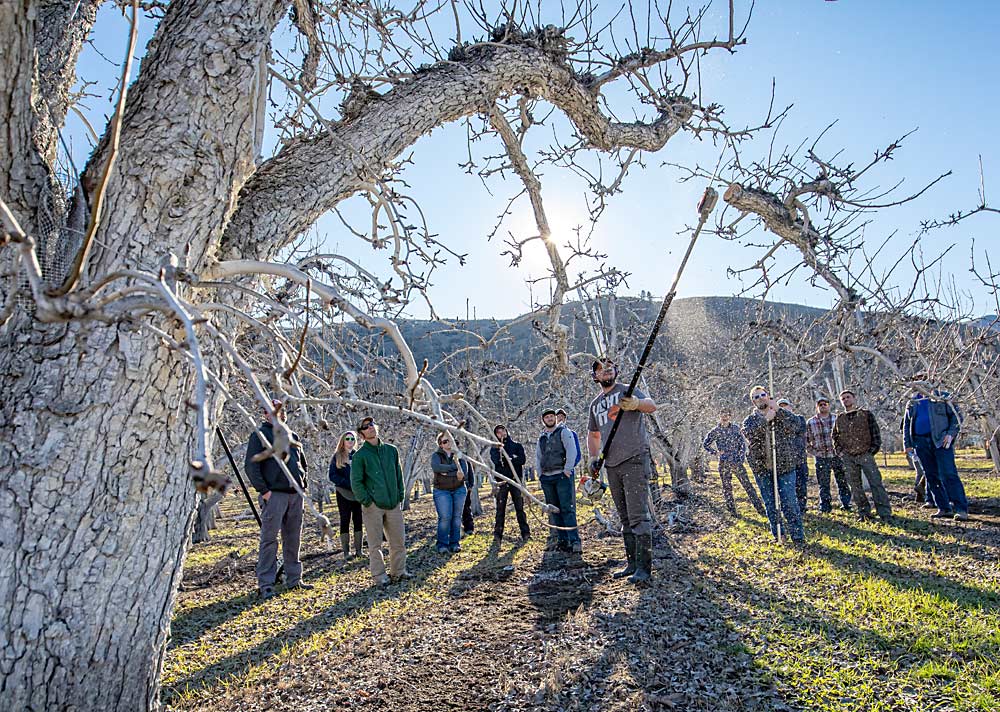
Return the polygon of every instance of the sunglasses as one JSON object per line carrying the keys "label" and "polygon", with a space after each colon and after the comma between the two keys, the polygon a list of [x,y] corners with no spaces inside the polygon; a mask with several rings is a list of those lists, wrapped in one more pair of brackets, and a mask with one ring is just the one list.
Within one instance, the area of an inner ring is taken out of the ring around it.
{"label": "sunglasses", "polygon": [[759,392],[751,397],[753,401],[754,400],[757,400],[763,398],[767,398],[768,394],[765,392]]}
{"label": "sunglasses", "polygon": [[355,441],[355,437],[351,436],[348,436],[343,439],[346,440],[344,441],[351,442]]}
{"label": "sunglasses", "polygon": [[375,421],[371,421],[361,426],[360,430],[366,430],[371,428],[375,426]]}

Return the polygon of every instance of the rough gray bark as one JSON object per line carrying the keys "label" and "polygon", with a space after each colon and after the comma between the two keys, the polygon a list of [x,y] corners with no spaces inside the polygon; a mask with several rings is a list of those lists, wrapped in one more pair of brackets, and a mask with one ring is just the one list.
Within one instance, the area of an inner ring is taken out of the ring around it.
{"label": "rough gray bark", "polygon": [[[8,504],[0,525],[0,697],[5,708],[23,710],[79,709],[140,710],[158,707],[158,683],[173,601],[196,497],[187,474],[193,420],[184,404],[192,383],[186,364],[176,355],[123,325],[44,325],[19,312],[0,331],[0,495]],[[131,93],[122,133],[122,152],[110,181],[105,224],[89,267],[91,277],[130,264],[145,264],[166,252],[189,246],[194,267],[217,241],[237,193],[253,166],[250,95],[266,45],[283,8],[280,2],[174,1],[159,27]],[[35,15],[40,3],[0,4],[0,79],[0,114],[13,120],[0,139],[0,192],[29,229],[37,206],[40,154],[32,138]],[[101,147],[90,165],[102,165],[106,147]]]}

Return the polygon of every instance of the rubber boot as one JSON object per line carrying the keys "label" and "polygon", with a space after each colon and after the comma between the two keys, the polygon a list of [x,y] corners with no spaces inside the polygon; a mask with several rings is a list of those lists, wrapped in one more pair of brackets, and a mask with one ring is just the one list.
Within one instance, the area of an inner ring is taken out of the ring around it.
{"label": "rubber boot", "polygon": [[630,576],[636,572],[636,536],[631,533],[624,533],[623,536],[627,559],[627,563],[624,569],[617,571],[612,574],[612,578],[618,579]]}
{"label": "rubber boot", "polygon": [[364,539],[362,530],[354,530],[354,548],[355,556],[360,557],[362,556],[362,552],[363,540]]}
{"label": "rubber boot", "polygon": [[352,557],[350,549],[350,534],[345,532],[340,534],[340,540],[345,561],[349,561]]}
{"label": "rubber boot", "polygon": [[628,582],[637,585],[645,585],[649,583],[651,578],[652,554],[652,534],[645,534],[643,535],[636,535],[636,568],[634,573],[628,578]]}

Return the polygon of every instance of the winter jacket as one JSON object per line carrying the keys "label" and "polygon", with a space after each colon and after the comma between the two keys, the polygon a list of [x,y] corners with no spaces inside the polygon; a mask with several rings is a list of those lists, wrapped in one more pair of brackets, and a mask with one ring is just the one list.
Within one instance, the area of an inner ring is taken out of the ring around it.
{"label": "winter jacket", "polygon": [[[493,446],[490,451],[490,457],[495,471],[511,479],[523,479],[523,468],[526,462],[526,454],[524,448],[521,444],[514,441],[508,435],[503,442],[503,449],[508,457],[501,457],[500,446]],[[512,473],[511,469],[511,463],[514,469]]]}
{"label": "winter jacket", "polygon": [[[452,491],[465,484],[473,472],[471,464],[467,459],[461,457],[457,465],[454,453],[449,454],[440,448],[431,455],[431,465],[434,476],[433,488]],[[455,476],[461,464],[463,477]]]}
{"label": "winter jacket", "polygon": [[909,448],[914,447],[913,440],[915,433],[916,413],[919,401],[925,401],[929,410],[930,424],[930,435],[936,447],[941,448],[945,435],[951,435],[953,442],[958,435],[961,427],[961,419],[955,407],[951,402],[949,393],[935,393],[935,400],[929,400],[921,394],[912,398],[906,408],[903,421],[904,447]]}
{"label": "winter jacket", "polygon": [[879,426],[872,413],[864,409],[858,409],[838,415],[833,430],[833,442],[838,455],[844,455],[859,456],[869,454],[873,455],[881,449],[881,438]]}
{"label": "winter jacket", "polygon": [[748,461],[755,474],[764,475],[773,471],[772,440],[774,441],[778,475],[783,475],[794,470],[799,463],[795,442],[795,438],[799,431],[799,422],[795,415],[779,408],[773,420],[769,423],[756,408],[745,420],[742,427],[744,435],[749,443]]}
{"label": "winter jacket", "polygon": [[355,453],[351,466],[351,487],[357,500],[364,506],[374,504],[381,509],[390,510],[400,505],[404,498],[404,486],[397,448],[381,441],[377,445],[372,445],[366,441]]}
{"label": "winter jacket", "polygon": [[336,453],[331,459],[329,467],[329,480],[337,487],[351,490],[351,461],[354,455],[353,450],[349,455],[349,462],[342,467],[337,467],[336,462]]}
{"label": "winter jacket", "polygon": [[[259,431],[270,444],[274,442],[273,424],[265,422],[251,435],[247,445],[244,468],[253,488],[262,494],[272,491],[286,493],[295,493],[296,491],[273,456],[261,462],[254,462],[253,458],[265,449],[257,433]],[[292,443],[298,443],[298,447],[291,447],[286,464],[289,471],[302,489],[306,488],[308,479],[303,476],[308,469],[304,452],[297,434],[292,431]]]}
{"label": "winter jacket", "polygon": [[718,425],[707,434],[703,442],[703,446],[706,451],[719,457],[720,461],[732,463],[743,463],[747,450],[747,444],[739,425],[731,422],[729,426]]}
{"label": "winter jacket", "polygon": [[793,414],[799,424],[797,432],[793,439],[793,446],[795,449],[797,460],[797,466],[807,462],[806,444],[807,432],[807,423],[805,417],[799,414]]}

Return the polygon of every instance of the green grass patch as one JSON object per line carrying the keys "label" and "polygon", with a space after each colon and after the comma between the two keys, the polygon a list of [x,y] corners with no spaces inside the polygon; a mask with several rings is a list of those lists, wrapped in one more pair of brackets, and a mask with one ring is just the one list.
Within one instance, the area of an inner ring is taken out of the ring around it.
{"label": "green grass patch", "polygon": [[[961,527],[932,524],[916,505],[893,501],[898,524],[861,523],[848,512],[806,516],[808,549],[800,551],[773,543],[765,528],[765,520],[744,507],[745,518],[702,539],[695,563],[733,609],[732,625],[742,634],[759,668],[789,700],[807,710],[866,710],[932,709],[970,711],[1000,710],[1000,547],[991,525]],[[971,497],[996,496],[999,478],[985,474],[962,472]],[[889,491],[905,491],[910,473],[884,470]]]}

